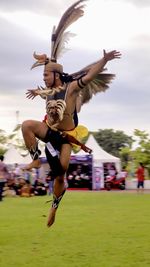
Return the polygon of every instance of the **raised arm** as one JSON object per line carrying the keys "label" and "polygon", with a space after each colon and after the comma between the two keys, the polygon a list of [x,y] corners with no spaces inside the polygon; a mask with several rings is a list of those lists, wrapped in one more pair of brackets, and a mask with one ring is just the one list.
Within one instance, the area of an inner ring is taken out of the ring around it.
{"label": "raised arm", "polygon": [[107,62],[111,60],[116,59],[121,57],[121,53],[118,51],[114,50],[107,53],[104,49],[103,51],[103,56],[100,60],[95,63],[92,64],[88,66],[84,69],[81,70],[83,73],[85,69],[86,74],[83,77],[76,80],[71,83],[71,87],[73,92],[78,92],[82,90],[87,84],[94,80],[94,79],[97,75],[98,74],[103,71],[104,68]]}
{"label": "raised arm", "polygon": [[83,83],[87,84],[89,82],[94,79],[95,76],[102,71],[107,62],[111,60],[116,59],[121,57],[121,53],[115,50],[109,52],[107,53],[104,49],[103,52],[103,56],[97,63],[93,65],[86,75],[82,78]]}

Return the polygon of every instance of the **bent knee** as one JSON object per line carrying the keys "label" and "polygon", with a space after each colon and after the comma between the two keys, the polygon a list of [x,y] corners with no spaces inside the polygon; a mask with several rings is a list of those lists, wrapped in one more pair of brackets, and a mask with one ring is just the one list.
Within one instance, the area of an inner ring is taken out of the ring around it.
{"label": "bent knee", "polygon": [[21,128],[22,132],[23,132],[28,129],[31,129],[32,127],[33,121],[31,120],[27,120],[23,122]]}
{"label": "bent knee", "polygon": [[64,175],[59,175],[61,176],[57,176],[57,181],[60,183],[58,184],[63,184],[64,182]]}
{"label": "bent knee", "polygon": [[67,172],[69,164],[68,162],[65,163],[61,161],[61,164],[64,174]]}

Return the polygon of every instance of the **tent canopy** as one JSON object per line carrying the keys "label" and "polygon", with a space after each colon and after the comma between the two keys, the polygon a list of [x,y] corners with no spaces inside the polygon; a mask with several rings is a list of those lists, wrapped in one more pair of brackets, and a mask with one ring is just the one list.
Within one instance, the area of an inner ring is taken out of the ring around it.
{"label": "tent canopy", "polygon": [[18,151],[12,144],[10,147],[4,155],[4,162],[7,164],[16,164],[14,163],[22,164],[24,160],[24,159]]}
{"label": "tent canopy", "polygon": [[[96,140],[92,134],[90,134],[88,139],[85,145],[90,148],[91,148],[93,152],[92,151],[93,159],[102,163],[108,162],[112,162],[116,163],[116,164],[118,167],[119,168],[120,163],[120,159],[108,153],[101,148]],[[79,156],[85,155],[85,152],[82,150],[75,154]]]}

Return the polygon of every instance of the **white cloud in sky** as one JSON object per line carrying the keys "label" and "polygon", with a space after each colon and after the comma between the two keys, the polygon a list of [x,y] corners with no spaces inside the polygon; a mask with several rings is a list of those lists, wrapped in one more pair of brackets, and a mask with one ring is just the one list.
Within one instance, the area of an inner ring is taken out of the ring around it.
{"label": "white cloud in sky", "polygon": [[[108,63],[107,67],[109,72],[116,73],[116,78],[111,85],[109,90],[93,98],[90,103],[84,106],[79,117],[81,123],[87,125],[90,130],[94,130],[102,128],[112,128],[125,131],[127,133],[131,134],[135,128],[150,131],[149,121],[150,113],[149,100],[150,96],[150,92],[149,88],[150,82],[149,70],[150,66],[150,1],[126,0],[90,0],[86,2],[85,15],[81,18],[68,29],[77,35],[71,39],[67,46],[72,49],[60,59],[63,64],[66,71],[70,73],[78,70],[88,64],[98,59],[102,56],[102,50],[116,49],[122,51],[122,59],[114,61]],[[0,128],[10,132],[16,124],[16,110],[20,111],[20,122],[29,118],[37,119],[41,120],[45,112],[44,100],[38,99],[31,102],[25,98],[26,89],[43,84],[42,79],[42,68],[30,71],[33,60],[32,56],[33,52],[50,54],[50,38],[53,25],[57,25],[59,21],[60,17],[68,6],[74,2],[73,0],[55,1],[50,0],[36,1],[0,1],[0,19],[1,47],[0,56],[1,60],[0,71],[0,91],[1,95],[0,100]]]}

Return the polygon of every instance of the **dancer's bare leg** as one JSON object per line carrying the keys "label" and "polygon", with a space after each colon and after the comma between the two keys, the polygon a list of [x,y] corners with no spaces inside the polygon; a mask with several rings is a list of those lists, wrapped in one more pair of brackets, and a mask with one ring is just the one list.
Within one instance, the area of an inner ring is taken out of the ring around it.
{"label": "dancer's bare leg", "polygon": [[[46,135],[48,129],[47,125],[43,122],[31,120],[26,120],[28,121],[23,122],[22,127],[22,132],[25,143],[26,146],[29,151],[32,149],[34,150],[35,149],[37,145],[37,141],[36,138],[43,140]],[[22,169],[26,170],[30,170],[33,168],[40,168],[41,164],[39,158],[34,158],[32,162]]]}
{"label": "dancer's bare leg", "polygon": [[[54,182],[54,189],[53,193],[57,198],[61,195],[65,188],[64,187],[64,178],[62,175],[61,177],[57,177]],[[57,208],[52,206],[50,209],[48,217],[47,226],[49,227],[53,224],[55,220],[55,216],[57,209]]]}
{"label": "dancer's bare leg", "polygon": [[[63,144],[62,147],[60,155],[60,159],[61,165],[62,165],[64,170],[66,171],[69,165],[71,150],[71,146],[68,144]],[[58,198],[61,196],[65,189],[64,175],[58,177],[54,180],[54,184],[53,191],[55,197]],[[53,224],[55,220],[55,216],[56,214],[57,208],[53,207],[53,204],[52,207],[50,209],[48,217],[47,226],[49,227]]]}

